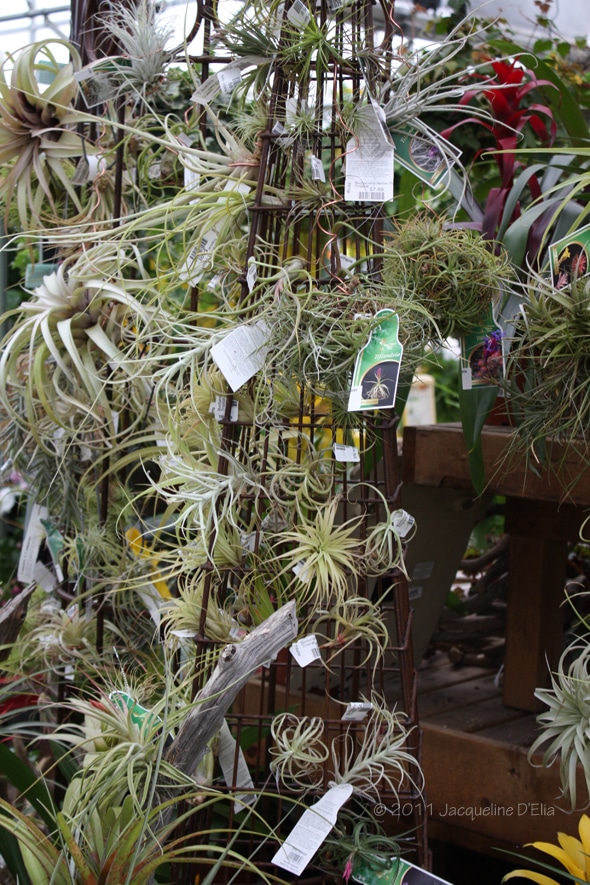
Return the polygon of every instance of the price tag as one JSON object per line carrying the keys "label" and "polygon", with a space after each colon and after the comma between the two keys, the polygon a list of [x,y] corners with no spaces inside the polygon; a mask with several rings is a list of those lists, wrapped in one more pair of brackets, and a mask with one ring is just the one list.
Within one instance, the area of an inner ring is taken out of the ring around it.
{"label": "price tag", "polygon": [[251,324],[246,324],[237,327],[211,348],[211,356],[234,393],[260,370],[264,364],[268,348],[269,329],[265,322],[261,320]]}
{"label": "price tag", "polygon": [[218,72],[217,76],[221,92],[226,94],[230,93],[240,84],[242,77],[241,71],[238,66],[232,64],[228,66],[223,70]]}
{"label": "price tag", "polygon": [[310,157],[311,169],[311,174],[312,180],[316,181],[320,181],[324,183],[326,180],[324,168],[321,159],[312,154]]}
{"label": "price tag", "polygon": [[57,585],[57,580],[55,575],[41,562],[37,561],[34,568],[34,574],[33,576],[36,583],[47,593],[51,593]]}
{"label": "price tag", "polygon": [[191,102],[195,104],[210,104],[217,96],[221,90],[219,79],[217,74],[215,74],[208,78],[205,82],[201,83],[193,93],[191,97]]}
{"label": "price tag", "polygon": [[342,444],[334,444],[333,449],[334,457],[337,462],[351,462],[358,463],[360,460],[360,456],[359,451],[356,447]]}
{"label": "price tag", "polygon": [[[241,747],[237,747],[237,742],[232,734],[226,721],[224,720],[220,729],[219,736],[218,758],[226,785],[233,790],[254,790],[254,784]],[[243,810],[245,805],[251,805],[256,801],[257,795],[253,792],[236,792],[234,802],[234,813],[238,813]]]}
{"label": "price tag", "polygon": [[191,169],[184,165],[184,188],[187,190],[194,190],[198,189],[200,182],[200,173],[195,170]]}
{"label": "price tag", "polygon": [[291,653],[300,667],[304,668],[314,661],[321,658],[321,654],[316,635],[310,635],[302,638],[291,645],[289,649]]}
{"label": "price tag", "polygon": [[473,385],[472,384],[472,372],[470,367],[465,367],[461,369],[461,385],[463,390],[471,390]]}
{"label": "price tag", "polygon": [[[225,419],[226,411],[227,397],[221,395],[217,395],[209,408],[209,412],[213,414],[216,421],[221,421]],[[232,399],[229,418],[230,422],[235,422],[238,420],[239,408],[238,400]]]}
{"label": "price tag", "polygon": [[293,24],[298,27],[304,27],[310,22],[310,11],[302,0],[295,0],[287,12],[287,19]]}
{"label": "price tag", "polygon": [[345,200],[359,202],[385,202],[393,199],[394,189],[394,149],[392,145],[384,144],[381,138],[370,136],[363,136],[357,139],[353,138],[349,140],[346,147],[345,192]]}
{"label": "price tag", "polygon": [[202,235],[197,243],[193,245],[185,261],[178,271],[179,278],[191,285],[196,285],[211,264],[212,256],[219,236],[220,228],[216,225]]}
{"label": "price tag", "polygon": [[415,519],[403,509],[400,509],[393,512],[391,519],[391,523],[394,530],[402,539],[406,537],[415,525]]}
{"label": "price tag", "polygon": [[363,721],[373,708],[371,702],[352,702],[348,704],[346,709],[341,718],[341,721]]}
{"label": "price tag", "polygon": [[272,859],[272,863],[297,876],[301,875],[336,823],[339,810],[350,797],[353,789],[351,784],[340,784],[329,789],[327,793],[311,807],[306,810],[292,831]]}
{"label": "price tag", "polygon": [[282,148],[286,149],[291,146],[294,140],[294,136],[289,136],[285,127],[280,121],[276,121],[270,133],[277,137],[276,141]]}

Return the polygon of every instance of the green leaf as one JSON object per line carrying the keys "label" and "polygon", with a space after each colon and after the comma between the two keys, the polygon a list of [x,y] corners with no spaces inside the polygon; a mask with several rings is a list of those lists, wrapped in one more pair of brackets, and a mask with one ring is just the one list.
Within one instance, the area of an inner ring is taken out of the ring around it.
{"label": "green leaf", "polygon": [[459,402],[462,426],[468,452],[468,460],[471,479],[478,496],[485,490],[485,468],[481,438],[481,432],[488,416],[497,399],[498,390],[496,386],[475,386],[470,390],[459,389]]}
{"label": "green leaf", "polygon": [[13,878],[21,885],[36,885],[30,879],[25,866],[20,849],[18,839],[6,829],[0,827],[0,854],[4,860]]}
{"label": "green leaf", "polygon": [[35,809],[52,832],[56,828],[55,809],[52,798],[44,781],[39,779],[29,766],[15,755],[6,744],[0,742],[0,770],[9,781],[25,796],[27,800]]}

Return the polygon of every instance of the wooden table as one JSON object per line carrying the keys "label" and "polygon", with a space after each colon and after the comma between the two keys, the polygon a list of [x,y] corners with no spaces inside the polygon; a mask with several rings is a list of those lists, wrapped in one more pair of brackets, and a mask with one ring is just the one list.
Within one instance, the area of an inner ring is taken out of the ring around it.
{"label": "wooden table", "polygon": [[[550,450],[549,464],[560,464],[559,477],[553,469],[539,476],[526,467],[526,458],[512,456],[513,431],[510,427],[484,427],[482,440],[488,490],[506,497],[506,531],[510,536],[506,646],[504,678],[504,704],[523,710],[536,711],[544,706],[534,698],[534,689],[548,684],[550,670],[555,668],[563,649],[564,588],[566,579],[567,543],[577,539],[590,505],[590,472],[584,462],[587,455],[585,451],[555,444]],[[460,424],[438,424],[405,428],[403,439],[402,477],[405,484],[460,489],[474,492],[469,473],[467,451]]]}

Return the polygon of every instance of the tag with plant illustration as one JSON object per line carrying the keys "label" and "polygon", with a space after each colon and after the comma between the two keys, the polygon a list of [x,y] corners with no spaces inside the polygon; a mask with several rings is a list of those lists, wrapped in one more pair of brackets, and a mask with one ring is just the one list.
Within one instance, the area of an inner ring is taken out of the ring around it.
{"label": "tag with plant illustration", "polygon": [[501,328],[495,323],[492,307],[483,316],[481,323],[470,333],[463,336],[461,340],[461,382],[463,390],[469,390],[475,387],[486,387],[495,386],[502,380],[504,373],[503,338],[504,334]]}
{"label": "tag with plant illustration", "polygon": [[549,254],[551,274],[553,284],[556,289],[562,289],[571,283],[572,278],[580,278],[587,275],[590,271],[589,261],[590,251],[590,225],[588,225],[549,245]]}
{"label": "tag with plant illustration", "polygon": [[391,858],[376,856],[370,859],[360,858],[355,859],[352,872],[352,880],[363,885],[434,885],[438,883],[449,885],[449,883],[403,859],[395,857]]}
{"label": "tag with plant illustration", "polygon": [[393,408],[395,404],[399,373],[403,350],[403,346],[399,340],[399,317],[392,309],[383,309],[374,314],[378,324],[373,330],[369,340],[356,359],[348,405],[348,411],[359,411],[369,409],[378,409]]}

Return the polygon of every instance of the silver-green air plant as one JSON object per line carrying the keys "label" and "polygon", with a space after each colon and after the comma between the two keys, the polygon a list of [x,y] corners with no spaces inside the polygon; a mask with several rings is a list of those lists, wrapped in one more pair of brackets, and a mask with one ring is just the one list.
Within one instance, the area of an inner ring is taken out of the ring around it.
{"label": "silver-green air plant", "polygon": [[337,602],[326,614],[321,614],[313,624],[313,632],[324,639],[321,647],[328,649],[328,664],[344,651],[352,646],[361,649],[361,657],[358,663],[359,668],[373,658],[375,666],[382,658],[389,643],[389,634],[379,605],[365,598],[356,596]]}
{"label": "silver-green air plant", "polygon": [[[74,75],[80,66],[79,56],[74,47],[57,39],[32,43],[15,57],[9,81],[5,75],[5,59],[0,70],[0,164],[4,168],[0,180],[0,195],[6,207],[6,223],[11,205],[15,200],[21,227],[26,230],[33,226],[41,226],[47,221],[54,225],[64,221],[58,210],[59,194],[66,194],[73,205],[80,211],[82,207],[72,179],[75,167],[71,161],[91,151],[75,128],[80,118],[74,107],[80,89]],[[52,50],[57,45],[67,45],[72,61],[61,68]],[[38,71],[50,72],[54,79],[44,90],[35,78]]]}
{"label": "silver-green air plant", "polygon": [[590,644],[587,636],[577,640],[564,651],[556,669],[551,675],[551,686],[547,688],[538,688],[534,695],[548,707],[536,717],[542,731],[530,747],[528,756],[530,763],[537,766],[538,752],[543,750],[542,765],[546,767],[558,760],[562,796],[571,803],[572,810],[577,807],[577,770],[582,769],[588,789],[590,790]]}
{"label": "silver-green air plant", "polygon": [[318,717],[299,717],[290,713],[283,713],[274,717],[271,726],[271,733],[274,743],[270,750],[271,757],[270,770],[277,782],[277,786],[282,785],[290,791],[304,792],[322,785],[325,772],[325,764],[329,757],[329,749],[323,740],[324,732],[324,721]]}

